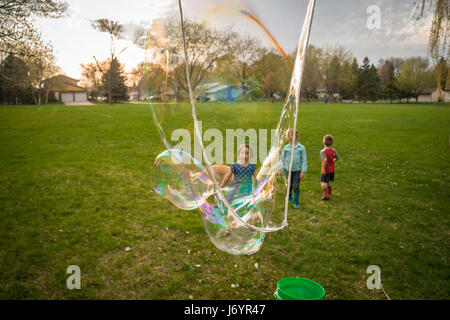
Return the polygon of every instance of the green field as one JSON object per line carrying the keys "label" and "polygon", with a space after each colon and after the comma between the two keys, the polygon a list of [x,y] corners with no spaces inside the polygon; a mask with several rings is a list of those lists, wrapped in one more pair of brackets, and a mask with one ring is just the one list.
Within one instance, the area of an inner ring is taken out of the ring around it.
{"label": "green field", "polygon": [[[301,210],[290,210],[288,229],[268,235],[260,251],[253,256],[233,256],[218,250],[210,243],[199,213],[181,211],[152,191],[150,183],[154,158],[162,149],[148,106],[131,104],[70,107],[56,105],[50,106],[0,107],[0,299],[272,299],[278,279],[288,276],[303,276],[319,282],[327,290],[326,299],[387,299],[380,290],[369,290],[366,286],[368,265],[379,265],[384,288],[392,299],[450,299],[449,168],[450,105],[338,105],[312,104],[302,105],[299,123],[300,141],[307,147],[309,172],[302,183]],[[221,129],[241,127],[274,128],[279,116],[282,104],[262,103],[258,105],[199,104],[199,117],[209,126]],[[341,159],[338,163],[333,200],[320,203],[320,160],[321,138],[328,133],[334,134]],[[69,265],[81,266],[82,290],[66,289],[66,270]],[[190,118],[189,107],[177,105],[175,110],[186,119]],[[182,124],[174,122],[173,129]]]}

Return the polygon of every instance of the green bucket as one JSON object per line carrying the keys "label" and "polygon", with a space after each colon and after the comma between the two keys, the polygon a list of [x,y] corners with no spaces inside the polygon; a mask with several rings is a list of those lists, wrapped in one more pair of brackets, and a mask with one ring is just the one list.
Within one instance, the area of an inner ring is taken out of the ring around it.
{"label": "green bucket", "polygon": [[325,289],[321,285],[316,282],[309,279],[304,278],[300,277],[288,277],[282,279],[278,281],[277,285],[277,289],[274,295],[277,300],[323,300],[325,295]]}

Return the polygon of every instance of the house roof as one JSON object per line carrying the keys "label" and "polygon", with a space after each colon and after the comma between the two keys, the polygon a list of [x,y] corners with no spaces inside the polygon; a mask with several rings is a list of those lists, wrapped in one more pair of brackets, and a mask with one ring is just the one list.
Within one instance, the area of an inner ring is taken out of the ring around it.
{"label": "house roof", "polygon": [[88,91],[86,89],[81,87],[68,84],[62,84],[64,85],[52,86],[50,90],[52,91],[69,92],[84,92]]}
{"label": "house roof", "polygon": [[67,76],[63,75],[59,75],[54,77],[53,77],[46,80],[46,84],[51,91],[70,92],[85,92],[86,90],[85,88],[78,86],[78,82],[79,80],[71,78]]}
{"label": "house roof", "polygon": [[436,90],[438,89],[431,88],[427,88],[429,89],[425,89],[422,93],[423,94],[427,94],[429,95]]}
{"label": "house roof", "polygon": [[213,86],[205,92],[208,93],[206,94],[215,93],[222,90],[226,89],[230,87],[229,85],[219,85],[217,86]]}
{"label": "house roof", "polygon": [[220,83],[218,82],[210,82],[208,83],[204,83],[200,85],[207,90],[220,85]]}

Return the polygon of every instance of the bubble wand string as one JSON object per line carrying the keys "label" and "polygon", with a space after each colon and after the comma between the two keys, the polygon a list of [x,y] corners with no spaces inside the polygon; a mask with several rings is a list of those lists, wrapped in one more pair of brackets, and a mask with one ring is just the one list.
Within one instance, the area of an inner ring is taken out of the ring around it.
{"label": "bubble wand string", "polygon": [[[287,100],[289,101],[293,93],[295,97],[295,113],[293,129],[293,138],[295,135],[296,127],[297,127],[299,103],[304,65],[306,58],[307,47],[308,47],[311,28],[313,15],[314,14],[315,0],[310,0],[302,31],[298,47],[293,74],[292,75],[291,84]],[[287,220],[289,197],[289,192],[291,184],[291,175],[293,162],[294,148],[294,138],[291,144],[291,156],[288,174],[288,182],[285,201],[285,221],[287,224]]]}

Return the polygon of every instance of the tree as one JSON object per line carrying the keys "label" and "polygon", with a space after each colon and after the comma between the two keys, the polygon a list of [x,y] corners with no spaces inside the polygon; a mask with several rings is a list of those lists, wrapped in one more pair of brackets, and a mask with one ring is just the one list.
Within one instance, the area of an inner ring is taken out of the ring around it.
{"label": "tree", "polygon": [[434,60],[438,60],[439,56],[448,56],[450,49],[447,43],[449,35],[450,25],[450,2],[447,0],[421,0],[416,3],[418,11],[417,20],[424,16],[427,3],[430,10],[434,10],[434,14],[429,37],[429,47],[428,45],[429,52]]}
{"label": "tree", "polygon": [[[96,30],[110,34],[110,42],[111,40],[110,49],[110,67],[115,63],[114,61],[116,58],[116,51],[115,40],[121,39],[124,29],[123,25],[116,21],[105,19],[98,19],[93,21],[91,25]],[[113,95],[122,95],[119,93],[114,93],[112,85],[114,81],[110,78],[106,82],[108,85],[106,93],[108,97],[108,103],[111,104],[113,103]],[[108,74],[109,78],[114,74],[106,70],[101,67],[97,61],[97,66],[103,75]],[[119,54],[126,50],[124,47]]]}
{"label": "tree", "polygon": [[161,67],[160,65],[150,63],[146,65],[144,77],[139,83],[140,87],[144,87],[150,95],[154,95],[161,96],[162,99],[166,99],[168,95],[169,86],[168,88],[167,83],[170,80],[166,78],[167,75]]}
{"label": "tree", "polygon": [[90,90],[89,94],[91,99],[97,100],[102,94],[102,81],[103,73],[99,70],[107,70],[109,66],[109,60],[97,62],[89,63],[85,65],[81,63],[82,71],[81,86],[91,89]]}
{"label": "tree", "polygon": [[108,69],[103,73],[102,80],[103,85],[102,87],[104,95],[110,94],[112,95],[108,98],[111,104],[114,102],[119,102],[128,101],[128,89],[125,84],[126,78],[124,74],[123,67],[117,59],[117,58],[112,59]]}
{"label": "tree", "polygon": [[324,85],[327,90],[329,95],[332,95],[340,92],[339,86],[341,82],[342,72],[342,68],[344,64],[348,67],[352,60],[352,54],[348,50],[340,46],[335,47],[329,47],[324,50],[323,60],[322,65],[322,73],[324,81]]}
{"label": "tree", "polygon": [[447,61],[444,57],[440,57],[437,62],[435,66],[436,78],[437,81],[436,84],[438,92],[438,100],[439,102],[443,101],[442,90],[446,88],[446,81],[448,77],[448,70]]}
{"label": "tree", "polygon": [[450,91],[450,73],[447,67],[447,73],[445,85],[444,87],[446,91]]}
{"label": "tree", "polygon": [[265,52],[258,39],[248,36],[244,38],[241,38],[238,33],[232,33],[230,37],[230,42],[228,48],[227,62],[231,67],[234,77],[236,83],[245,91],[247,90],[247,82],[250,80],[251,68],[254,62],[258,60]]}
{"label": "tree", "polygon": [[390,99],[391,105],[392,103],[394,98],[397,92],[397,88],[396,81],[397,83],[397,78],[395,74],[395,68],[393,63],[389,61],[386,67],[386,73],[387,73],[384,84],[384,94]]}
{"label": "tree", "polygon": [[388,59],[381,59],[379,63],[378,72],[380,78],[381,94],[384,98],[389,98],[392,104],[394,97],[398,96],[399,93],[397,79],[398,81],[398,75],[400,72],[400,67],[404,60],[397,58],[392,58]]}
{"label": "tree", "polygon": [[421,57],[413,57],[405,60],[404,64],[402,66],[400,75],[398,79],[399,86],[406,94],[407,98],[412,97],[416,98],[416,102],[418,102],[418,98],[425,90],[430,89],[433,84],[433,72],[429,68],[429,60]]}
{"label": "tree", "polygon": [[289,84],[291,73],[290,67],[282,56],[272,51],[269,51],[258,60],[254,64],[252,76],[260,83],[266,99],[273,99],[274,95],[275,94],[282,98],[285,98]]}
{"label": "tree", "polygon": [[307,50],[306,57],[303,74],[302,85],[302,95],[309,99],[315,97],[317,89],[321,86],[323,81],[323,77],[321,72],[323,60],[323,49],[310,45]]}
{"label": "tree", "polygon": [[370,63],[369,59],[366,56],[363,61],[363,65],[359,68],[357,84],[357,94],[360,100],[366,101],[370,100],[375,101],[378,97],[379,92],[380,80],[378,75],[377,70],[374,65]]}
{"label": "tree", "polygon": [[450,53],[450,46],[447,42],[449,37],[450,25],[450,2],[447,0],[422,0],[416,3],[419,14],[415,17],[419,19],[424,16],[426,7],[428,4],[430,10],[434,9],[432,25],[430,30],[428,51],[436,65],[437,78],[436,76],[438,95],[439,102],[443,100],[442,93],[442,82],[444,78],[444,70],[441,69],[443,66],[441,58],[447,60]]}
{"label": "tree", "polygon": [[344,99],[352,99],[355,97],[357,89],[357,84],[359,72],[359,68],[356,57],[352,60],[352,64],[345,60],[341,68],[341,74],[339,80],[339,87],[338,92],[342,97]]}
{"label": "tree", "polygon": [[333,94],[338,92],[339,90],[339,82],[341,74],[341,66],[337,56],[333,56],[330,61],[325,70],[325,86],[327,90],[329,95],[333,95]]}
{"label": "tree", "polygon": [[[136,90],[138,93],[138,100],[141,100],[141,97],[144,97],[146,93],[147,88],[144,77],[145,77],[145,63],[140,63],[137,67],[132,69],[132,70],[128,75],[128,83],[131,90]],[[160,72],[164,74],[165,73],[161,70],[163,72]]]}
{"label": "tree", "polygon": [[[227,54],[232,35],[231,30],[221,30],[215,29],[203,23],[195,23],[187,20],[183,22],[185,33],[186,47],[191,88],[194,92],[198,86],[211,72],[216,67],[217,61]],[[145,48],[153,53],[152,61],[159,62],[163,66],[167,58],[171,62],[168,70],[171,81],[170,86],[176,93],[178,97],[182,93],[187,94],[188,90],[186,72],[185,58],[181,25],[176,19],[172,21],[158,21],[153,23],[152,29],[158,30],[153,33],[148,33]],[[136,31],[135,43],[142,47],[145,44],[142,40],[144,31]]]}
{"label": "tree", "polygon": [[61,16],[68,7],[63,1],[45,0],[6,0],[0,2],[0,61],[10,54],[25,56],[33,56],[32,47],[41,42],[41,37],[34,27],[31,21],[31,17],[47,17],[56,18]]}
{"label": "tree", "polygon": [[48,94],[49,90],[45,86],[47,79],[51,77],[56,75],[60,70],[55,63],[55,58],[53,52],[53,48],[51,44],[42,43],[41,45],[32,49],[33,55],[26,58],[26,61],[29,69],[30,77],[32,87],[32,94],[36,105],[41,105],[45,96],[46,99],[45,102],[47,102]]}
{"label": "tree", "polygon": [[[232,36],[231,31],[214,29],[205,24],[185,21],[184,25],[187,50],[188,65],[188,69],[190,77],[191,88],[194,91],[207,74],[213,69],[218,59],[227,53]],[[172,62],[178,66],[175,69],[174,79],[177,84],[184,92],[188,92],[187,82],[185,70],[185,66],[184,51],[181,53],[183,40],[182,39],[181,28],[176,24],[172,28],[172,39],[175,44],[179,44],[176,48],[172,48],[173,53],[177,54],[172,57]]]}
{"label": "tree", "polygon": [[30,94],[31,82],[29,74],[29,69],[25,62],[21,59],[12,54],[9,54],[2,64],[0,74],[0,87],[2,91],[0,94],[0,102],[13,103],[13,104],[24,103],[30,103]]}
{"label": "tree", "polygon": [[168,80],[167,78],[167,74],[159,64],[155,63],[147,62],[149,63],[141,63],[129,73],[128,80],[129,86],[134,90],[138,91],[138,98],[144,97],[147,93],[151,96],[157,96],[162,98],[160,99],[165,99],[168,93],[169,88],[166,84]]}

